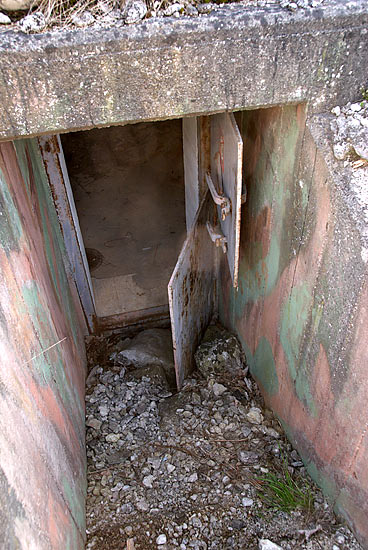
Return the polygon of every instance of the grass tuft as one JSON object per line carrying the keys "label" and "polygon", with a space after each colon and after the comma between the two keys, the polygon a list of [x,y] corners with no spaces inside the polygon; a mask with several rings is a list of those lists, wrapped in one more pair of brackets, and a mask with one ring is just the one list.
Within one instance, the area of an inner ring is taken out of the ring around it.
{"label": "grass tuft", "polygon": [[281,455],[282,461],[281,473],[277,474],[271,472],[261,477],[257,477],[258,495],[264,504],[270,508],[289,513],[294,510],[301,509],[310,513],[314,510],[314,497],[311,485],[306,479],[300,479],[294,480],[289,471],[287,459]]}

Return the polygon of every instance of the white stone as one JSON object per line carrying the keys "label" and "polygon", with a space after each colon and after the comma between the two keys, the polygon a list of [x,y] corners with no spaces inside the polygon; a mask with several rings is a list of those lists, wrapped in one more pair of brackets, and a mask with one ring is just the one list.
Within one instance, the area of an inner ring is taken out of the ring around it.
{"label": "white stone", "polygon": [[86,27],[94,23],[95,22],[95,18],[92,13],[87,10],[81,14],[77,14],[72,16],[72,21],[77,27],[81,28]]}
{"label": "white stone", "polygon": [[350,148],[349,144],[345,142],[341,143],[337,143],[333,145],[333,153],[336,159],[340,160],[344,160],[349,152]]}
{"label": "white stone", "polygon": [[256,407],[252,407],[247,414],[246,417],[248,421],[254,424],[261,424],[263,421],[263,416],[260,409]]}
{"label": "white stone", "polygon": [[105,405],[101,405],[99,408],[100,415],[103,416],[107,416],[109,412],[109,408]]}
{"label": "white stone", "polygon": [[28,15],[19,21],[19,26],[22,32],[29,33],[42,31],[46,26],[46,21],[44,15],[41,13],[34,13],[29,15]]}
{"label": "white stone", "polygon": [[167,16],[171,16],[179,12],[184,9],[184,5],[179,3],[174,3],[170,5],[164,10],[164,15]]}
{"label": "white stone", "polygon": [[248,507],[253,506],[254,502],[253,499],[245,497],[243,498],[242,499],[242,504],[244,507]]}
{"label": "white stone", "polygon": [[167,463],[166,466],[167,472],[170,474],[177,468],[173,465],[169,463]]}
{"label": "white stone", "polygon": [[126,24],[132,24],[137,22],[143,19],[147,13],[147,8],[146,3],[141,0],[131,0],[127,5],[125,11],[125,20]]}
{"label": "white stone", "polygon": [[215,383],[214,382],[212,389],[215,396],[218,397],[222,395],[227,389],[226,387],[221,384]]}
{"label": "white stone", "polygon": [[198,476],[197,473],[193,473],[193,474],[189,476],[188,481],[189,483],[193,483],[197,481],[198,480]]}
{"label": "white stone", "polygon": [[341,114],[341,110],[339,106],[334,107],[331,111],[331,113],[337,116],[339,116]]}
{"label": "white stone", "polygon": [[156,538],[156,542],[158,546],[166,544],[167,540],[167,538],[165,534],[161,534]]}
{"label": "white stone", "polygon": [[0,24],[9,24],[11,23],[11,19],[5,14],[1,12],[0,13]]}
{"label": "white stone", "polygon": [[120,438],[120,434],[109,433],[105,438],[106,441],[112,443],[113,443],[117,442]]}
{"label": "white stone", "polygon": [[260,539],[259,542],[259,550],[282,550],[282,547],[274,543],[268,539]]}
{"label": "white stone", "polygon": [[350,111],[356,112],[360,112],[361,110],[361,105],[358,103],[353,103],[350,108],[352,110]]}
{"label": "white stone", "polygon": [[154,476],[152,475],[148,475],[143,478],[143,485],[148,488],[152,488],[153,483],[154,479]]}

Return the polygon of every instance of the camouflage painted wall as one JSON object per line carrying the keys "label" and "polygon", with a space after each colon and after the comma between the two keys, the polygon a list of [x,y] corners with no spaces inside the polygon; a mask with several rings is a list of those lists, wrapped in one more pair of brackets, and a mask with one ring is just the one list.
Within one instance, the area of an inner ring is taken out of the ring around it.
{"label": "camouflage painted wall", "polygon": [[85,532],[84,505],[86,487],[84,433],[84,391],[85,363],[83,339],[83,320],[74,287],[68,279],[64,267],[65,250],[36,139],[0,144],[0,353],[1,360],[0,383],[0,547],[5,550],[15,549],[40,550],[74,550],[83,548]]}
{"label": "camouflage painted wall", "polygon": [[359,233],[343,199],[342,194],[305,124],[305,108],[300,105],[243,112],[241,122],[245,154],[244,176],[247,184],[248,197],[242,213],[240,280],[238,293],[231,288],[226,262],[222,263],[222,278],[220,302],[220,315],[224,323],[235,329],[244,347],[251,372],[259,384],[267,403],[276,412],[303,459],[310,473],[334,503],[336,509],[346,517],[368,548],[368,468],[368,439],[366,414],[368,397],[368,379],[366,375],[368,360],[368,286],[367,267],[362,259]]}

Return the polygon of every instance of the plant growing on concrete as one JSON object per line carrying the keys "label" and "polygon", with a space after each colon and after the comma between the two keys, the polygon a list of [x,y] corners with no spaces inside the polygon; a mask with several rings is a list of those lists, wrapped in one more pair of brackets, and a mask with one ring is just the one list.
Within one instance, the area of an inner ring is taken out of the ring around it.
{"label": "plant growing on concrete", "polygon": [[270,472],[257,478],[258,492],[258,496],[268,507],[288,513],[297,509],[302,509],[308,512],[312,512],[314,505],[314,497],[312,488],[308,481],[304,479],[295,480],[290,473],[287,460],[281,452],[282,465],[280,474]]}
{"label": "plant growing on concrete", "polygon": [[364,101],[368,101],[368,88],[363,88],[365,87],[361,88],[361,92],[362,100]]}

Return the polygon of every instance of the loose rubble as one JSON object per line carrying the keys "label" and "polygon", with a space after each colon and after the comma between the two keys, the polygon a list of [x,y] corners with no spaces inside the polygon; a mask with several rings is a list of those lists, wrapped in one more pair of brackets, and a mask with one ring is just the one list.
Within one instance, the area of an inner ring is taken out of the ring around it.
{"label": "loose rubble", "polygon": [[295,476],[305,476],[304,466],[296,452],[285,439],[278,421],[264,405],[255,383],[249,376],[244,357],[236,338],[218,326],[211,326],[195,356],[197,369],[178,393],[173,386],[173,358],[167,353],[172,334],[167,329],[150,329],[130,338],[113,334],[109,338],[95,337],[89,343],[89,375],[87,381],[86,411],[88,478],[87,519],[87,550],[157,549],[162,550],[230,550],[323,549],[330,550],[334,548],[356,550],[361,548],[349,530],[338,523],[319,491],[315,488],[315,511],[309,515],[299,509],[289,514],[268,509],[259,497],[256,479],[263,473],[277,470],[281,463],[281,454],[288,459],[290,472]]}
{"label": "loose rubble", "polygon": [[[33,33],[41,32],[46,29],[61,27],[75,27],[79,28],[108,26],[113,25],[134,25],[145,19],[159,17],[178,17],[185,16],[194,17],[208,14],[213,11],[220,10],[226,5],[236,3],[237,7],[260,8],[278,5],[292,13],[317,8],[323,3],[327,4],[329,0],[229,0],[217,0],[213,2],[198,2],[198,0],[184,0],[180,2],[173,0],[155,0],[151,1],[139,0],[128,0],[126,4],[111,0],[86,1],[85,9],[82,2],[78,2],[73,12],[73,4],[65,9],[63,14],[58,13],[54,15],[50,14],[50,6],[41,0],[0,0],[0,8],[12,14],[12,19],[5,14],[0,14],[0,24],[19,28],[22,32]],[[44,18],[44,24],[38,24],[32,19],[27,19],[34,16],[40,16]],[[26,9],[35,10],[24,17],[18,17]]]}
{"label": "loose rubble", "polygon": [[339,160],[343,160],[347,159],[356,160],[362,159],[368,162],[368,101],[362,100],[361,102],[349,103],[345,106],[341,108],[337,106],[330,111],[336,116],[331,123],[331,128],[333,132],[334,143],[333,146],[334,156]]}
{"label": "loose rubble", "polygon": [[348,187],[348,200],[353,202],[358,207],[351,209],[354,219],[360,229],[364,245],[361,252],[363,261],[368,263],[368,145],[368,101],[364,98],[361,102],[349,103],[343,107],[337,106],[333,108],[331,112],[333,116],[331,122],[332,143],[333,153],[335,158],[344,163],[344,170],[346,173],[346,184]]}

